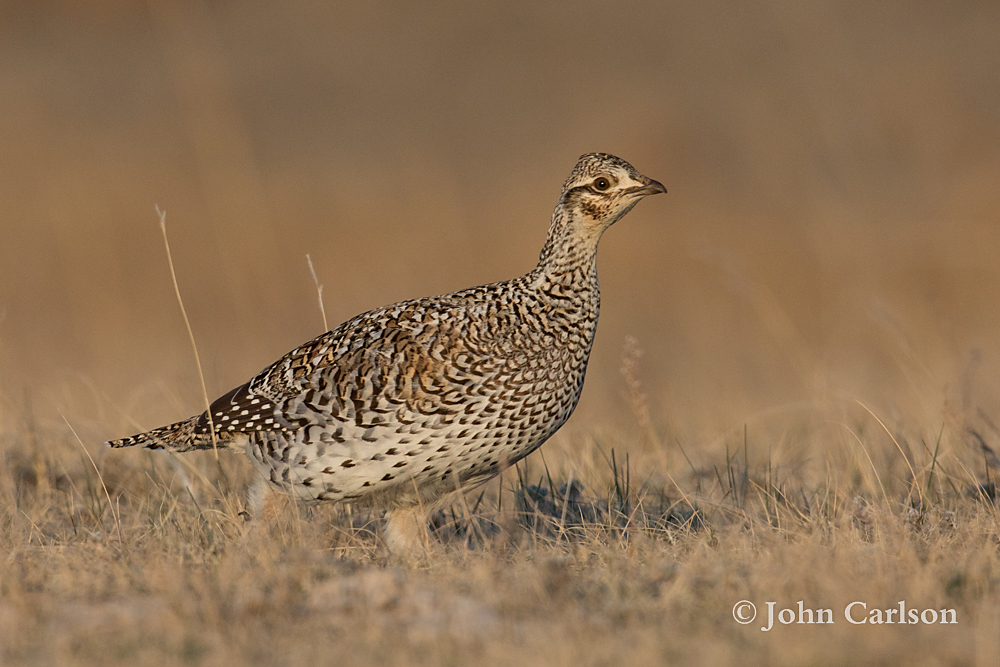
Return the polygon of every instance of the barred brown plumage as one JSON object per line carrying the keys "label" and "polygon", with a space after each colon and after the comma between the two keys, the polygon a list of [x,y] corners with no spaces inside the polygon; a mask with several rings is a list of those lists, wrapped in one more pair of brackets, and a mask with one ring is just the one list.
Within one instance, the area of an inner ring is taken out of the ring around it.
{"label": "barred brown plumage", "polygon": [[582,156],[564,184],[537,267],[521,277],[440,296],[405,301],[363,313],[298,348],[210,405],[211,423],[206,412],[177,423],[109,443],[113,447],[140,446],[178,451],[213,448],[212,423],[218,447],[245,451],[270,484],[306,501],[349,501],[388,509],[387,541],[393,550],[412,550],[427,528],[423,511],[454,491],[486,481],[539,447],[566,422],[578,402],[597,325],[600,298],[596,267],[596,248],[603,232],[628,212],[642,197],[667,191],[660,183],[639,174],[630,164],[612,155],[597,153]]}

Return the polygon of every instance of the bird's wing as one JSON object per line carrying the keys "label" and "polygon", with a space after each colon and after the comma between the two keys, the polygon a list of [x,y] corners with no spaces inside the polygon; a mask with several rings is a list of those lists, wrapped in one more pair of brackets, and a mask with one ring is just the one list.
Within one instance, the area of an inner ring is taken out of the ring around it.
{"label": "bird's wing", "polygon": [[[400,303],[364,313],[286,354],[247,383],[230,391],[211,404],[211,420],[216,432],[293,431],[311,424],[351,420],[361,426],[373,416],[401,410],[442,417],[459,412],[458,404],[468,403],[468,387],[483,375],[490,376],[492,368],[477,368],[474,374],[460,363],[471,315],[468,302],[438,298],[429,306],[422,300]],[[209,433],[208,413],[202,414],[195,429],[199,432]]]}

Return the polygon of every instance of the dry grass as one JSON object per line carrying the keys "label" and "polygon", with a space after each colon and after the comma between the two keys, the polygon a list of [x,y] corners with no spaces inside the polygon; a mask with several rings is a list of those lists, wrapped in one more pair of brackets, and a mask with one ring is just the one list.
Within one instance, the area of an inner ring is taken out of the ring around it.
{"label": "dry grass", "polygon": [[[102,0],[0,4],[0,557],[0,661],[4,664],[427,664],[996,665],[1000,659],[1000,575],[996,480],[1000,442],[1000,225],[1000,59],[997,2],[725,2],[574,3],[574,10],[542,3],[309,3]],[[202,383],[175,300],[152,206],[168,209],[177,282],[202,359],[207,395],[220,395],[329,324],[385,303],[509,277],[531,267],[562,179],[580,152],[613,151],[668,185],[670,195],[643,203],[601,242],[602,320],[582,402],[570,423],[524,465],[435,515],[433,554],[422,564],[393,563],[378,549],[379,518],[342,508],[273,502],[259,519],[244,518],[249,464],[225,452],[184,457],[103,449],[100,442],[188,416],[203,407]],[[739,626],[731,611],[743,599],[834,610],[834,625]],[[856,599],[878,608],[956,609],[955,625],[849,625],[842,609]]]}
{"label": "dry grass", "polygon": [[[815,406],[783,432],[747,432],[746,439],[684,447],[702,464],[678,466],[668,480],[656,449],[636,445],[630,455],[566,437],[542,449],[558,468],[536,457],[436,516],[432,554],[422,563],[397,563],[378,549],[378,518],[340,506],[309,507],[273,501],[259,519],[247,520],[241,492],[253,477],[248,464],[231,454],[173,457],[160,453],[103,451],[95,469],[66,425],[25,422],[3,434],[0,479],[3,562],[0,566],[0,654],[5,664],[358,664],[692,664],[929,664],[993,664],[1000,655],[1000,542],[990,460],[976,460],[949,428],[927,440],[903,425],[892,428],[899,450],[875,419],[855,410],[853,421],[828,420],[830,408]],[[955,608],[957,625],[852,626],[842,616],[844,606],[858,599],[873,607]],[[779,626],[765,635],[761,621],[742,627],[733,621],[732,605],[743,599],[786,607],[832,608],[836,623],[826,626]]]}

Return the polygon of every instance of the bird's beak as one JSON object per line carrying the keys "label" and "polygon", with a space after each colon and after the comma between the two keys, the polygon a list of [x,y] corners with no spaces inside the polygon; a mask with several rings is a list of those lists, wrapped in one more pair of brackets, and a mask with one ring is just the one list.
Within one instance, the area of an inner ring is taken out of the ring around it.
{"label": "bird's beak", "polygon": [[647,182],[645,185],[636,188],[631,191],[632,194],[640,196],[645,196],[664,193],[667,193],[667,189],[658,181],[644,177]]}

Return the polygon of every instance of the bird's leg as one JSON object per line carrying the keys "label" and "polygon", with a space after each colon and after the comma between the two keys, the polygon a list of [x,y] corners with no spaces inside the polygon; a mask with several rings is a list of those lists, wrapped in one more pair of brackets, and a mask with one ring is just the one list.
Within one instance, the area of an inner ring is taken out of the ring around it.
{"label": "bird's leg", "polygon": [[278,515],[286,506],[290,500],[289,496],[274,489],[262,476],[258,476],[252,484],[246,489],[247,518],[268,520]]}
{"label": "bird's leg", "polygon": [[426,512],[420,504],[413,506],[394,509],[386,512],[386,523],[384,531],[384,541],[389,550],[393,555],[405,558],[419,558],[427,554],[430,537]]}

